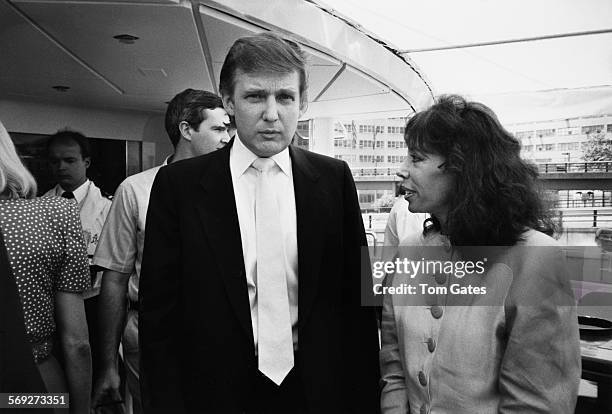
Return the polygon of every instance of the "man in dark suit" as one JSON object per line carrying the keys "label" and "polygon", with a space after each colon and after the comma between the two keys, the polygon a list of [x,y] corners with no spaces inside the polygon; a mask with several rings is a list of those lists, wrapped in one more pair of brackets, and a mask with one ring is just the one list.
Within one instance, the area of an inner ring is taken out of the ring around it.
{"label": "man in dark suit", "polygon": [[354,183],[347,163],[289,146],[307,102],[305,58],[298,44],[270,33],[238,39],[229,51],[221,71],[220,88],[226,110],[235,119],[237,133],[231,144],[219,151],[162,168],[155,179],[150,200],[140,290],[140,337],[143,398],[146,412],[259,413],[376,413],[379,408],[378,339],[374,309],[361,306],[360,266],[369,261],[360,254],[366,240]]}

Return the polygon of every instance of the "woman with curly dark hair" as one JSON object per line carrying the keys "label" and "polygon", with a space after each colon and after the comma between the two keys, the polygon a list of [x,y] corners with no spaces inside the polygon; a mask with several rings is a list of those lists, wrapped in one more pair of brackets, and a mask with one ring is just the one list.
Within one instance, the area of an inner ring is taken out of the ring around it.
{"label": "woman with curly dark hair", "polygon": [[573,413],[580,379],[580,349],[575,305],[565,271],[563,255],[555,240],[544,233],[552,234],[553,226],[537,190],[537,169],[520,158],[520,143],[502,127],[494,113],[487,106],[456,96],[443,96],[430,108],[415,115],[407,123],[405,137],[409,150],[408,159],[398,174],[403,180],[410,211],[430,213],[431,219],[423,234],[401,241],[402,246],[419,246],[409,254],[423,265],[408,278],[398,271],[388,282],[393,288],[414,284],[413,294],[387,294],[383,311],[381,362],[383,385],[381,405],[383,413]]}

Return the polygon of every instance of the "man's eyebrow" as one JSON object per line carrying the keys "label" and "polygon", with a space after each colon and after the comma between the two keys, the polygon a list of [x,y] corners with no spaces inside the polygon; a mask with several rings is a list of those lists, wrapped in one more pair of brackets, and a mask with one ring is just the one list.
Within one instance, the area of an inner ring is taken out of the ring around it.
{"label": "man's eyebrow", "polygon": [[294,94],[298,92],[299,91],[295,88],[291,87],[286,87],[288,88],[282,88],[277,91],[277,93],[289,93]]}
{"label": "man's eyebrow", "polygon": [[262,87],[253,85],[252,86],[248,86],[244,89],[244,93],[262,92],[266,91],[266,89]]}

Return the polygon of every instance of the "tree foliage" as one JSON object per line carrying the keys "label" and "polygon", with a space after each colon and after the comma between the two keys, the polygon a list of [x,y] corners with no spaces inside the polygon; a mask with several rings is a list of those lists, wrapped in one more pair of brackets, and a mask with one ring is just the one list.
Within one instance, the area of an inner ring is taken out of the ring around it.
{"label": "tree foliage", "polygon": [[595,132],[597,133],[588,134],[587,137],[586,147],[583,152],[583,159],[586,161],[612,161],[612,141],[605,139],[605,133],[601,132]]}
{"label": "tree foliage", "polygon": [[395,196],[392,194],[385,194],[380,198],[375,201],[372,205],[372,208],[392,208],[395,202]]}

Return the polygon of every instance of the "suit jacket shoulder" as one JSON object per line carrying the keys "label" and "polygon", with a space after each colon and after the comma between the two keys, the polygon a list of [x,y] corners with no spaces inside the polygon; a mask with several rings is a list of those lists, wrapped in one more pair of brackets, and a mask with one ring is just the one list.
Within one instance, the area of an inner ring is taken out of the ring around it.
{"label": "suit jacket shoulder", "polygon": [[173,162],[163,167],[159,170],[158,175],[167,175],[172,180],[176,179],[187,180],[188,183],[194,180],[199,180],[203,175],[210,174],[218,174],[224,171],[224,167],[229,174],[229,157],[230,147],[229,145],[219,150],[208,154]]}

